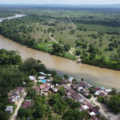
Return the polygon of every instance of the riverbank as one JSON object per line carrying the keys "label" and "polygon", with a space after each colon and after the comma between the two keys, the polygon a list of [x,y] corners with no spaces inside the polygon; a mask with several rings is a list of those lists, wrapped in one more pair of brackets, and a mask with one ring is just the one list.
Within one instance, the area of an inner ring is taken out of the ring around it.
{"label": "riverbank", "polygon": [[41,60],[43,64],[45,64],[48,69],[53,70],[57,70],[55,71],[59,74],[57,75],[63,76],[65,73],[69,75],[70,76],[72,76],[77,79],[78,78],[85,78],[83,79],[94,86],[98,87],[102,86],[108,88],[113,88],[113,87],[117,89],[118,90],[120,90],[120,86],[119,88],[120,82],[120,76],[119,71],[112,70],[98,67],[85,64],[78,64],[74,61],[60,57],[48,54],[49,53],[39,51],[34,49],[29,48],[25,46],[21,46],[21,45],[13,41],[2,36],[0,36],[0,49],[5,48],[3,49],[10,50],[17,50],[19,51],[22,58],[24,61],[27,57],[28,58],[32,57],[36,59],[40,59]]}

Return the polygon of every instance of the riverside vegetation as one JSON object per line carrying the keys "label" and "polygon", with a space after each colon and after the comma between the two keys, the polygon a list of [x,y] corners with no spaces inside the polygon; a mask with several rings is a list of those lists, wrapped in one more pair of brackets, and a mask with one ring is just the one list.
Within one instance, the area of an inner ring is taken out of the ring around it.
{"label": "riverside vegetation", "polygon": [[[85,63],[102,67],[104,67],[112,69],[120,70],[120,50],[119,46],[120,44],[120,33],[119,28],[120,24],[119,13],[120,9],[102,9],[104,10],[96,9],[83,9],[75,8],[77,9],[65,8],[58,8],[56,11],[54,7],[48,8],[43,7],[34,9],[35,8],[30,7],[29,9],[23,8],[16,8],[14,9],[14,13],[19,13],[27,15],[23,17],[10,20],[5,20],[1,23],[0,24],[0,34],[21,44],[26,45],[32,48],[44,51],[59,56],[68,58],[74,60],[76,60],[76,55],[80,55],[83,63]],[[67,14],[72,21],[77,27],[76,29],[71,23],[66,16]],[[74,55],[70,55],[69,51],[71,47],[75,49],[74,51]],[[51,35],[59,44],[56,43],[50,39],[50,33],[52,33]],[[8,8],[3,8],[7,11]],[[10,13],[13,13],[12,9]]]}

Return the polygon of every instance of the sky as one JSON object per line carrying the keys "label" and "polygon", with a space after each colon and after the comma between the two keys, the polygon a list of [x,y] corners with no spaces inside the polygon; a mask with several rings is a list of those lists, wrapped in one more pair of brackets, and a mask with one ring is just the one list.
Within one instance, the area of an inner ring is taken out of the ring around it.
{"label": "sky", "polygon": [[112,4],[120,4],[120,0],[0,0],[0,4],[69,4],[74,5],[89,4],[97,4],[101,5]]}

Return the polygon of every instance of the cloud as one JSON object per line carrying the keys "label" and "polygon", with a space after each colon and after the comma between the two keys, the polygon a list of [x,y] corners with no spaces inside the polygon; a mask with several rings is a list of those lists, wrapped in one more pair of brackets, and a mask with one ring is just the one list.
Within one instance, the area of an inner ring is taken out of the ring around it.
{"label": "cloud", "polygon": [[70,4],[74,5],[73,4],[75,5],[78,4],[76,5],[81,4],[103,4],[101,5],[106,4],[120,4],[120,0],[0,0],[0,4],[4,4],[2,3],[9,4]]}

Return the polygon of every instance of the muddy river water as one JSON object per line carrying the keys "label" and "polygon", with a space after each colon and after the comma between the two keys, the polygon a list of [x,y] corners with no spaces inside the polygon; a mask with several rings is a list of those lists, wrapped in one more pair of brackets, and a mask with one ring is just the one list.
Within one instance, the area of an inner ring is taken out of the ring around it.
{"label": "muddy river water", "polygon": [[[67,59],[51,55],[47,53],[35,50],[19,44],[0,35],[0,49],[5,48],[3,49],[12,50],[17,50],[19,51],[22,58],[22,59],[26,59],[27,58],[32,57],[36,59],[40,59],[46,66],[48,69],[55,70],[57,71],[58,75],[68,74],[70,76],[77,78],[85,78],[83,79],[92,85],[97,86],[101,86],[109,88],[109,87],[112,88],[114,87],[115,88],[118,90],[120,90],[120,71],[118,71],[107,69],[97,67],[89,65],[77,63],[74,61]],[[3,20],[1,19],[0,19],[1,22]]]}

